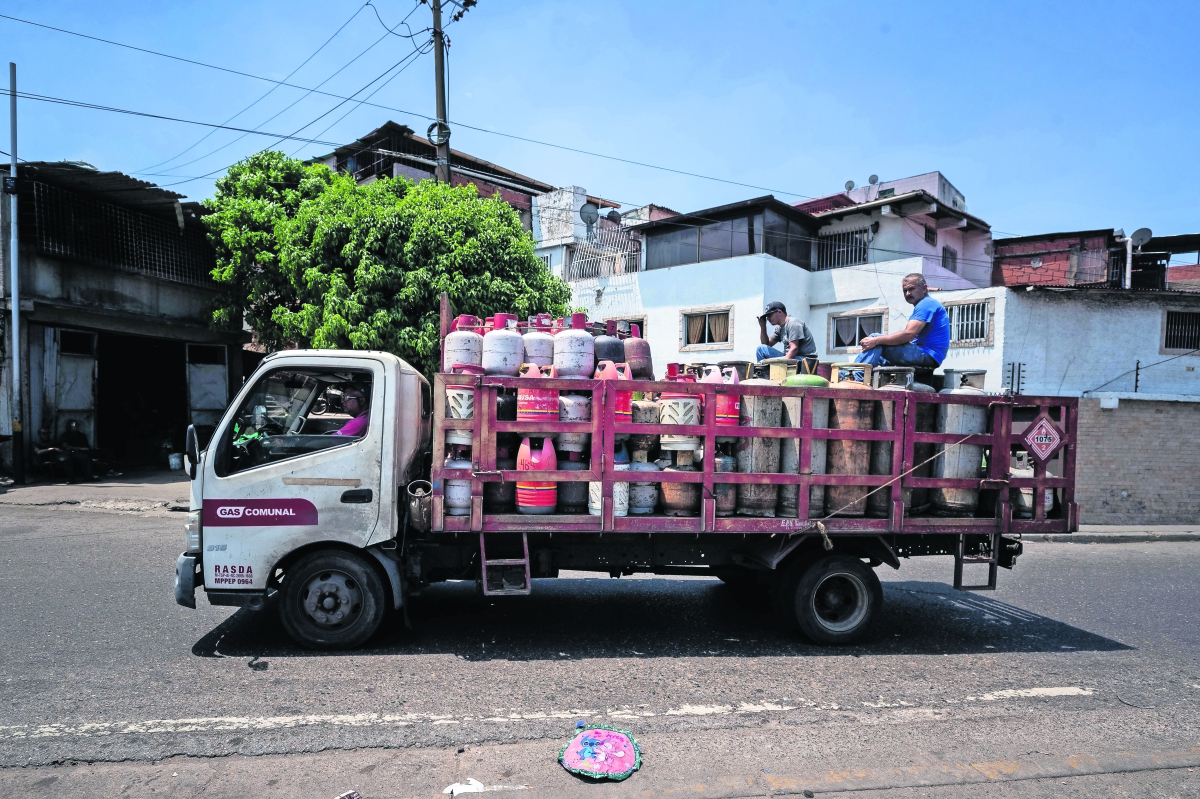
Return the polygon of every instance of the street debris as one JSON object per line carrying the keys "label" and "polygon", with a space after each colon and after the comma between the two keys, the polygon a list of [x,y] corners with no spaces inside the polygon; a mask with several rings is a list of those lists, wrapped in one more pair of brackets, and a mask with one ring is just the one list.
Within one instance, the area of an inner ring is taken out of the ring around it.
{"label": "street debris", "polygon": [[630,732],[605,725],[588,725],[581,727],[581,723],[576,725],[577,732],[559,752],[559,762],[567,770],[575,775],[596,779],[609,779],[618,781],[626,779],[642,766],[641,748]]}
{"label": "street debris", "polygon": [[443,794],[447,794],[453,796],[457,796],[461,794],[500,791],[515,791],[528,789],[529,785],[517,785],[513,786],[503,785],[496,785],[486,786],[479,781],[473,778],[468,778],[465,784],[456,782],[443,790]]}
{"label": "street debris", "polygon": [[335,799],[362,799],[361,795],[355,790],[351,790],[340,795]]}

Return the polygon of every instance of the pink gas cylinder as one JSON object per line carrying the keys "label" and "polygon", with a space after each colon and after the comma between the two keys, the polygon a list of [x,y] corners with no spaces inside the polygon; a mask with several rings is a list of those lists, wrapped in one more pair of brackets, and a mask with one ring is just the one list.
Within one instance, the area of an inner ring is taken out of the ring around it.
{"label": "pink gas cylinder", "polygon": [[[526,482],[518,480],[516,487],[516,501],[518,512],[531,515],[554,514],[557,504],[557,482]],[[517,466],[518,471],[552,471],[557,469],[556,453],[549,437],[544,438],[540,452],[531,447],[530,438],[526,437],[522,441],[518,451]]]}
{"label": "pink gas cylinder", "polygon": [[[518,386],[517,399],[517,420],[530,422],[559,421],[559,393],[557,389],[548,389],[535,387],[522,381]],[[541,366],[527,363],[520,366],[519,376],[523,378],[555,378],[557,374],[554,366]],[[557,437],[557,433],[536,433],[535,436],[545,436],[551,439]]]}
{"label": "pink gas cylinder", "polygon": [[630,324],[630,336],[623,341],[624,357],[630,367],[632,379],[654,380],[654,375],[653,365],[650,348],[648,341],[640,337],[640,330],[638,325]]}
{"label": "pink gas cylinder", "polygon": [[[611,361],[606,360],[598,362],[594,378],[600,380],[629,380],[629,372],[627,364],[615,364]],[[619,424],[632,422],[632,392],[618,392],[616,398],[615,421]],[[630,433],[614,433],[614,440],[624,440],[629,438]]]}

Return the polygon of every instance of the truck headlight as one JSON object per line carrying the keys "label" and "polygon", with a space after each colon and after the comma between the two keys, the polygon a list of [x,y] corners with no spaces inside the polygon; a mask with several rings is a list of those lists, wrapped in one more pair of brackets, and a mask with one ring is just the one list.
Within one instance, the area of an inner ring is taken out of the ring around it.
{"label": "truck headlight", "polygon": [[199,554],[201,551],[201,511],[190,511],[188,515],[188,520],[185,526],[185,533],[186,555]]}

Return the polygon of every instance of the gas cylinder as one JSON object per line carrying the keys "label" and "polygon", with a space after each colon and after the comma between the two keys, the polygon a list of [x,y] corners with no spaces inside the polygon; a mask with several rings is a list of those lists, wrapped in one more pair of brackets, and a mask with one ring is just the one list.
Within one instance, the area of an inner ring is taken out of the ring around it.
{"label": "gas cylinder", "polygon": [[[1035,490],[1031,488],[1011,489],[1011,496],[1013,503],[1013,511],[1016,518],[1027,519],[1034,518],[1035,500]],[[1017,452],[1010,460],[1010,477],[1015,478],[1033,479],[1036,475],[1031,461],[1027,452]],[[1049,517],[1053,509],[1055,494],[1055,488],[1046,488],[1044,495],[1043,507],[1045,519]]]}
{"label": "gas cylinder", "polygon": [[[933,464],[930,460],[935,452],[935,444],[928,442],[914,442],[914,449],[912,477],[927,478],[932,475]],[[915,402],[915,432],[936,432],[937,406],[931,403]],[[920,513],[928,510],[930,503],[930,488],[913,488],[911,492],[911,513]],[[916,394],[933,394],[938,392],[929,385],[913,382],[911,389]]]}
{"label": "gas cylinder", "polygon": [[[517,420],[532,422],[551,422],[559,420],[559,398],[557,389],[533,388],[523,381],[518,385],[517,400]],[[553,366],[540,367],[534,364],[522,364],[518,375],[523,378],[551,378],[556,377]],[[535,434],[538,438],[544,436],[551,439],[557,437],[558,433],[546,433],[540,432]]]}
{"label": "gas cylinder", "polygon": [[[663,514],[670,516],[695,516],[699,513],[702,483],[664,482],[661,486]],[[663,470],[665,472],[695,472],[694,461],[694,450],[679,450],[674,453],[674,463]]]}
{"label": "gas cylinder", "polygon": [[610,361],[614,363],[625,363],[624,343],[617,337],[617,324],[615,320],[606,320],[606,332],[596,336],[594,342],[594,352],[597,363],[604,361]]}
{"label": "gas cylinder", "polygon": [[516,376],[523,361],[524,349],[524,340],[516,328],[516,316],[511,314],[496,314],[493,318],[495,328],[483,336],[482,365],[487,375]]}
{"label": "gas cylinder", "polygon": [[[629,513],[635,515],[646,515],[654,512],[658,501],[658,482],[631,482],[629,486]],[[628,465],[631,472],[659,472],[660,468],[656,464],[643,460],[635,460]]]}
{"label": "gas cylinder", "polygon": [[[628,516],[629,509],[629,484],[625,482],[618,482],[613,484],[613,501],[614,515],[620,517]],[[588,511],[590,515],[602,515],[602,482],[589,482],[589,494]],[[629,458],[623,443],[618,441],[615,446],[613,461],[613,471],[628,471],[630,465]]]}
{"label": "gas cylinder", "polygon": [[[465,480],[446,480],[444,487],[444,504],[446,514],[453,516],[469,515],[471,511],[471,479]],[[472,464],[468,448],[456,445],[451,447],[449,455],[443,465],[448,469],[472,469]]]}
{"label": "gas cylinder", "polygon": [[[555,482],[530,482],[518,481],[516,487],[516,499],[517,509],[520,513],[534,515],[552,514],[556,511],[557,495]],[[517,469],[523,471],[551,471],[557,469],[557,461],[552,442],[549,438],[543,438],[540,452],[531,446],[530,437],[522,439],[517,458]]]}
{"label": "gas cylinder", "polygon": [[[852,430],[870,430],[873,422],[873,401],[853,399],[853,394],[869,388],[863,383],[850,380],[843,380],[830,385],[846,396],[830,400],[829,427],[833,429]],[[870,459],[870,442],[835,438],[828,441],[827,471],[832,475],[869,475]],[[826,492],[825,514],[835,513],[840,516],[861,516],[865,515],[867,487],[859,485],[829,485]]]}
{"label": "gas cylinder", "polygon": [[[725,427],[737,427],[740,423],[740,394],[717,393],[715,400],[716,427],[720,428]],[[737,371],[731,367],[721,368],[720,366],[708,365],[704,371],[704,375],[699,382],[716,384],[737,385],[740,381]],[[717,443],[733,442],[736,438],[718,435],[716,439]]]}
{"label": "gas cylinder", "polygon": [[[659,424],[659,406],[657,402],[643,400],[637,401],[632,402],[632,423],[637,424]],[[647,434],[631,434],[628,443],[633,461],[639,460],[639,453],[643,456],[640,460],[648,460],[648,453],[658,445],[659,436]]]}
{"label": "gas cylinder", "polygon": [[[797,436],[782,439],[780,447],[780,472],[786,474],[798,474],[799,472],[802,439]],[[799,514],[799,486],[791,484],[779,485],[777,516],[784,518],[797,518]],[[803,398],[799,396],[782,397],[782,412],[780,426],[798,428],[802,425],[802,410]]]}
{"label": "gas cylinder", "polygon": [[[469,386],[463,387],[447,385],[446,390],[445,419],[473,419],[475,410],[474,393],[474,388]],[[471,446],[473,442],[473,431],[469,429],[451,429],[446,431],[446,444]],[[454,363],[449,371],[461,374],[483,374],[482,366]]]}
{"label": "gas cylinder", "polygon": [[[589,497],[589,483],[585,481],[562,481],[557,484],[558,488],[557,497],[557,508],[559,513],[568,514],[582,514],[587,512]],[[559,470],[574,471],[587,471],[589,467],[587,462],[583,459],[580,451],[568,451],[566,459],[559,458],[558,465]]]}
{"label": "gas cylinder", "polygon": [[[945,444],[937,446],[942,455],[933,461],[933,478],[980,479],[984,477],[983,464],[984,447],[978,445],[961,444],[951,448]],[[937,411],[936,432],[961,436],[986,433],[988,410],[986,405],[964,405],[940,404]],[[979,489],[937,488],[930,490],[934,514],[944,516],[973,516],[978,506]],[[986,370],[946,370],[946,388],[939,392],[944,395],[979,396],[986,394],[982,389]]]}
{"label": "gas cylinder", "polygon": [[[729,483],[714,483],[714,497],[716,505],[716,515],[720,517],[732,516],[736,511],[736,485]],[[735,472],[737,463],[736,458],[719,448],[714,455],[715,472]]]}
{"label": "gas cylinder", "polygon": [[443,349],[442,372],[451,372],[453,364],[465,364],[479,366],[482,362],[483,336],[475,329],[481,325],[481,321],[476,317],[468,315],[460,315],[451,322],[451,330],[445,338]]}
{"label": "gas cylinder", "polygon": [[624,340],[623,344],[624,354],[624,361],[630,366],[632,379],[654,380],[654,373],[651,352],[648,341],[640,337],[640,328],[634,323],[630,328],[630,337]]}
{"label": "gas cylinder", "polygon": [[[887,366],[874,369],[871,377],[873,389],[887,391],[911,391],[916,368]],[[870,475],[893,475],[894,441],[871,441],[870,446]],[[876,489],[868,488],[866,515],[877,518],[888,518],[891,514],[892,486]],[[879,400],[874,402],[872,430],[895,432],[896,401]],[[902,492],[905,510],[910,512],[912,505],[912,488],[905,488]]]}
{"label": "gas cylinder", "polygon": [[[659,402],[660,425],[701,425],[701,401],[698,395],[667,391],[660,393]],[[700,437],[689,435],[673,435],[663,434],[660,438],[660,448],[664,450],[677,451],[693,451],[700,447]],[[668,364],[668,381],[684,383],[694,382],[694,375],[678,375],[676,364]]]}
{"label": "gas cylinder", "polygon": [[[778,473],[780,469],[780,438],[738,438],[735,449],[739,473]],[[737,512],[745,515],[765,517],[775,517],[778,494],[778,484],[737,484]],[[782,397],[742,395],[740,410],[740,425],[744,427],[779,427],[782,415]],[[756,378],[741,382],[742,386],[758,385],[779,386],[778,381]]]}
{"label": "gas cylinder", "polygon": [[[577,423],[591,421],[591,396],[563,393],[558,396],[558,421]],[[574,452],[578,453],[588,451],[590,442],[590,434],[584,433],[560,433],[558,437],[558,449],[567,452]]]}
{"label": "gas cylinder", "polygon": [[591,378],[595,370],[594,338],[586,329],[587,320],[585,314],[572,314],[570,328],[561,331],[554,336],[554,364],[560,378]]}
{"label": "gas cylinder", "polygon": [[[514,508],[516,493],[516,483],[509,481],[497,481],[483,483],[483,508],[485,513],[511,513]],[[516,470],[516,460],[512,457],[509,448],[497,448],[496,470]]]}
{"label": "gas cylinder", "polygon": [[[625,363],[617,364],[607,360],[598,360],[594,378],[600,380],[628,380],[628,367]],[[615,420],[617,424],[628,423],[632,422],[632,392],[626,391],[616,393]],[[613,435],[614,440],[621,441],[629,438],[630,433],[622,433],[618,432]]]}
{"label": "gas cylinder", "polygon": [[551,366],[554,362],[554,338],[550,332],[552,321],[548,314],[542,314],[529,318],[528,330],[522,335],[524,351],[523,363],[531,363],[541,366]]}

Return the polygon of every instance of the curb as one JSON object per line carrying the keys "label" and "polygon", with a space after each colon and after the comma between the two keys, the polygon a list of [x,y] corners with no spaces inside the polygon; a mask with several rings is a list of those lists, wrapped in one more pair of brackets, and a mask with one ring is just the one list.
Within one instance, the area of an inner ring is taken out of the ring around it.
{"label": "curb", "polygon": [[1175,542],[1200,542],[1200,533],[1118,533],[1108,534],[1086,533],[1075,534],[1036,534],[1024,536],[1022,540],[1026,543],[1042,543],[1109,544],[1136,543]]}

